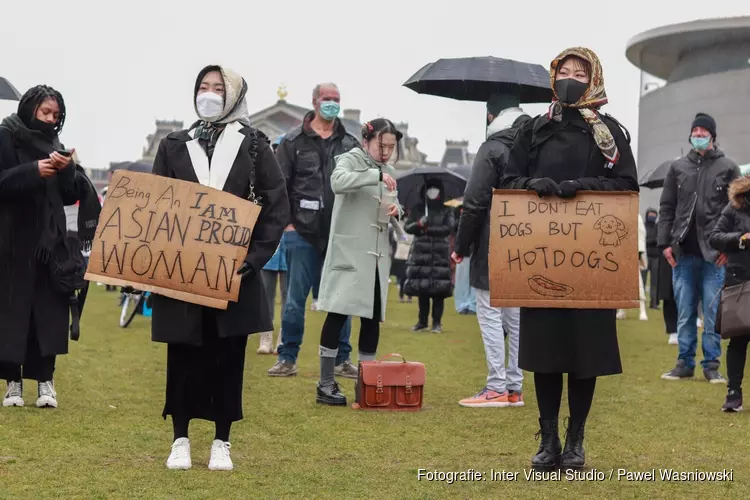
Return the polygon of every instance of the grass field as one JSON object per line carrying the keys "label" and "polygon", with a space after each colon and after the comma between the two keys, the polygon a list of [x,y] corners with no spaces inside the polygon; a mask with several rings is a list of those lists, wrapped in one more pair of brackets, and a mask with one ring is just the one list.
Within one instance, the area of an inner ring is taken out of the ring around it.
{"label": "grass field", "polygon": [[[750,417],[746,414],[727,415],[720,412],[726,388],[702,381],[664,382],[658,376],[673,366],[677,347],[667,345],[660,314],[654,311],[648,324],[632,319],[620,322],[620,342],[625,374],[600,380],[586,435],[587,464],[608,476],[604,481],[527,482],[523,476],[536,449],[536,406],[531,375],[526,376],[526,408],[464,409],[456,402],[482,388],[487,372],[476,318],[455,315],[452,302],[448,303],[443,335],[410,333],[416,318],[416,304],[399,304],[392,293],[379,353],[398,352],[427,364],[426,408],[420,413],[373,414],[316,405],[317,347],[323,313],[308,313],[306,338],[296,379],[272,379],[265,375],[275,357],[256,355],[257,335],[249,341],[245,382],[245,420],[234,425],[232,436],[234,473],[209,472],[206,468],[213,431],[211,423],[196,421],[190,426],[194,469],[184,472],[168,471],[164,465],[171,443],[171,423],[161,419],[165,380],[166,346],[150,342],[149,322],[140,317],[125,331],[117,326],[116,297],[96,287],[86,305],[81,342],[72,343],[70,355],[59,358],[56,379],[60,409],[35,409],[36,383],[26,382],[26,408],[0,408],[0,498],[132,499],[353,498],[746,498],[750,495]],[[733,469],[733,482],[617,482],[617,468],[639,471],[666,468],[682,471]],[[416,480],[420,469],[447,471],[475,470],[486,473],[486,481],[452,483]],[[517,481],[491,481],[490,470],[519,472]],[[353,381],[345,380],[341,388],[352,398]]]}

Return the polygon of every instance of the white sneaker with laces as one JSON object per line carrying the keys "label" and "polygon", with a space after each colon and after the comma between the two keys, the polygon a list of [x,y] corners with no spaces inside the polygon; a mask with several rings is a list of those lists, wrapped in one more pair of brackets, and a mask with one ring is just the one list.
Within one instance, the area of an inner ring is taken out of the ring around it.
{"label": "white sneaker with laces", "polygon": [[617,311],[616,318],[618,320],[625,320],[627,317],[626,311],[624,309],[620,309]]}
{"label": "white sneaker with laces", "polygon": [[12,381],[8,383],[8,388],[3,401],[3,407],[23,407],[25,403],[22,397],[23,389],[23,381],[19,382],[14,382]]}
{"label": "white sneaker with laces", "polygon": [[171,451],[166,464],[168,469],[173,470],[189,470],[192,466],[190,446],[190,442],[188,438],[180,438],[175,440],[172,446]]}
{"label": "white sneaker with laces", "polygon": [[273,350],[273,332],[264,332],[260,334],[260,345],[256,352],[259,354],[271,354]]}
{"label": "white sneaker with laces", "polygon": [[46,407],[53,408],[58,408],[58,403],[56,399],[56,392],[54,388],[54,381],[38,382],[38,398],[36,402],[36,408],[42,408]]}
{"label": "white sneaker with laces", "polygon": [[233,464],[230,455],[231,444],[217,439],[213,441],[211,451],[210,458],[208,466],[209,470],[216,471],[229,471],[233,470]]}
{"label": "white sneaker with laces", "polygon": [[679,343],[678,338],[678,334],[676,333],[670,333],[669,335],[668,344],[671,345],[678,345]]}

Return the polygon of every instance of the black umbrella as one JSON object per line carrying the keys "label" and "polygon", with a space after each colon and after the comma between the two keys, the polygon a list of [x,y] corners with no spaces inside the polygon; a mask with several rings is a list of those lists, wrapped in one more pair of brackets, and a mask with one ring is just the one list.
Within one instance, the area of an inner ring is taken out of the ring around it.
{"label": "black umbrella", "polygon": [[465,164],[454,167],[449,170],[451,170],[462,177],[468,181],[472,170],[472,164]]}
{"label": "black umbrella", "polygon": [[466,185],[466,179],[450,169],[438,167],[417,167],[409,170],[400,175],[397,181],[398,187],[398,197],[399,201],[404,208],[409,209],[423,202],[422,191],[427,183],[432,180],[436,180],[442,183],[443,189],[443,201],[449,200],[463,196]]}
{"label": "black umbrella", "polygon": [[662,188],[670,168],[674,160],[670,160],[662,163],[654,169],[648,172],[640,179],[639,184],[642,187],[653,189]]}
{"label": "black umbrella", "polygon": [[460,100],[486,102],[493,95],[506,93],[519,96],[522,103],[551,102],[553,95],[550,87],[548,70],[539,65],[488,56],[468,58],[442,59],[426,65],[405,82],[405,86],[421,94],[428,94]]}
{"label": "black umbrella", "polygon": [[20,101],[21,95],[18,91],[6,78],[0,77],[0,100],[9,100]]}
{"label": "black umbrella", "polygon": [[148,173],[152,173],[153,166],[150,164],[142,162],[123,162],[115,164],[110,167],[110,172],[113,172],[117,170],[122,170],[122,169],[135,172]]}

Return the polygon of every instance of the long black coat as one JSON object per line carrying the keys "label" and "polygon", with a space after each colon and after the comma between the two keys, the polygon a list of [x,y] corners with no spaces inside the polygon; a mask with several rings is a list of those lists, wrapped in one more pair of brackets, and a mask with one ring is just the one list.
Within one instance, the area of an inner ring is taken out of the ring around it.
{"label": "long black coat", "polygon": [[[526,123],[517,134],[501,184],[503,188],[526,189],[530,179],[548,177],[559,183],[565,180],[578,180],[586,190],[614,191],[638,191],[637,172],[628,137],[613,119],[603,115],[602,119],[614,136],[620,155],[618,163],[611,169],[605,167],[606,161],[594,140],[591,129],[576,110],[564,109],[562,122],[555,122],[542,115]],[[521,308],[519,366],[527,371],[543,373],[569,373],[578,378],[584,378],[621,373],[622,369],[617,338],[615,310]]]}
{"label": "long black coat", "polygon": [[[15,141],[12,132],[0,127],[0,361],[21,364],[25,361],[27,336],[33,320],[41,355],[48,356],[68,353],[69,311],[67,297],[54,291],[49,281],[47,266],[38,261],[34,254],[40,238],[42,225],[46,223],[42,216],[45,197],[45,184],[39,173],[37,162],[48,156],[25,150]],[[72,161],[68,168],[57,174],[58,187],[64,204],[71,205],[78,201],[79,186],[84,180],[80,178]]]}
{"label": "long black coat", "polygon": [[[449,237],[455,229],[455,218],[453,210],[443,205],[441,189],[441,195],[437,202],[432,202],[426,207],[422,204],[412,208],[405,224],[404,228],[406,232],[415,236],[406,266],[406,281],[404,285],[404,294],[411,296],[450,297],[452,293],[450,250]],[[418,222],[427,214],[426,224],[422,225]]]}
{"label": "long black coat", "polygon": [[[260,272],[276,251],[285,226],[289,219],[289,204],[283,175],[269,144],[263,134],[249,127],[242,127],[239,131],[244,137],[222,190],[245,199],[250,195],[250,177],[253,166],[251,151],[257,147],[254,192],[261,200],[262,210],[254,228],[246,260],[252,267],[253,273],[242,281],[238,301],[229,303],[227,310],[217,312],[218,332],[220,337],[246,336],[253,333],[272,330],[273,324]],[[202,336],[201,326],[205,307],[161,296],[155,295],[153,300],[152,341],[200,345]],[[187,130],[171,134],[161,141],[152,171],[157,175],[199,183],[186,143],[192,140]],[[218,154],[214,150],[214,161]]]}

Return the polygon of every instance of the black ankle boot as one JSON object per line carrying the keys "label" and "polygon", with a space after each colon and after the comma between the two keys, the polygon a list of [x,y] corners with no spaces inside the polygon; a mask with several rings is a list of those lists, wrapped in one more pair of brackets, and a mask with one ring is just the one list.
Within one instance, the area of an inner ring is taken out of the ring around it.
{"label": "black ankle boot", "polygon": [[583,445],[585,421],[578,421],[570,420],[566,433],[566,441],[564,450],[561,459],[561,468],[578,469],[583,468],[585,464],[585,454]]}
{"label": "black ankle boot", "polygon": [[539,449],[537,453],[532,459],[532,467],[550,468],[554,467],[559,459],[562,448],[562,445],[559,437],[558,424],[558,420],[543,420],[539,418],[540,427],[540,431],[536,434],[537,440],[541,434],[541,441]]}
{"label": "black ankle boot", "polygon": [[347,402],[345,395],[340,390],[338,385],[335,381],[331,386],[322,386],[318,382],[317,389],[317,393],[316,402],[322,404],[334,406],[345,406]]}

